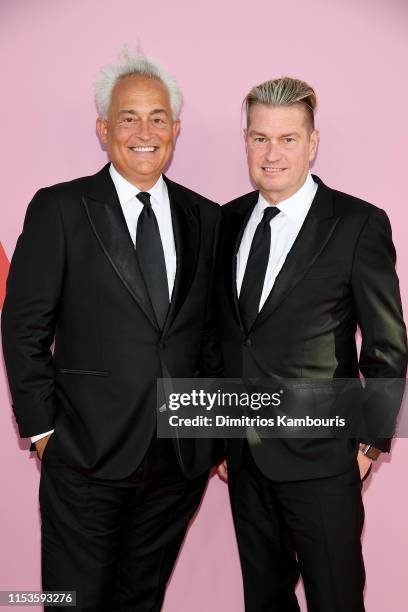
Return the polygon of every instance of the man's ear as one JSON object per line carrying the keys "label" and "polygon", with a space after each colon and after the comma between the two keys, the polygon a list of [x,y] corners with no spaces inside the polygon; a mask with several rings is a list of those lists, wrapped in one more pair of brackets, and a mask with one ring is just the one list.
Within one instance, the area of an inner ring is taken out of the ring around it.
{"label": "man's ear", "polygon": [[179,119],[175,121],[174,120],[172,128],[173,130],[173,141],[175,142],[180,131],[181,125],[181,123]]}
{"label": "man's ear", "polygon": [[319,131],[315,129],[311,134],[310,139],[309,157],[309,161],[312,162],[315,158],[319,141]]}
{"label": "man's ear", "polygon": [[248,152],[248,147],[247,142],[248,132],[247,128],[244,128],[243,132],[244,140],[246,151],[247,154]]}
{"label": "man's ear", "polygon": [[98,117],[96,121],[96,129],[100,140],[102,144],[107,144],[107,120]]}

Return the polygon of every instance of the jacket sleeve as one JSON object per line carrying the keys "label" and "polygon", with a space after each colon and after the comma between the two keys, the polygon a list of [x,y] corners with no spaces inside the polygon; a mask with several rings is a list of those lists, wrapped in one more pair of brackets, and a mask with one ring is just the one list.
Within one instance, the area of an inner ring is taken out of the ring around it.
{"label": "jacket sleeve", "polygon": [[407,366],[407,344],[406,331],[403,318],[398,278],[395,269],[396,254],[392,239],[390,223],[384,211],[376,209],[368,218],[361,232],[355,252],[352,276],[352,288],[358,324],[361,330],[362,342],[359,363],[359,368],[365,379],[365,385],[363,407],[363,420],[365,427],[361,441],[384,451],[390,451],[390,437],[393,433],[396,419],[404,391]]}
{"label": "jacket sleeve", "polygon": [[22,233],[19,237],[10,267],[2,316],[2,339],[4,356],[13,404],[13,408],[21,436],[26,437],[35,435],[53,428],[55,411],[54,396],[54,368],[51,348],[54,340],[56,321],[60,303],[64,271],[64,233],[58,204],[48,189],[43,189],[36,194],[28,207]]}

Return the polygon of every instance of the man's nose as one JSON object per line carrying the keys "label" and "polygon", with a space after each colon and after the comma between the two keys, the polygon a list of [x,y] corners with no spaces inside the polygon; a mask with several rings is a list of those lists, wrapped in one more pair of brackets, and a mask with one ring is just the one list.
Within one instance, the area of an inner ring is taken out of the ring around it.
{"label": "man's nose", "polygon": [[138,137],[144,140],[149,140],[151,137],[151,127],[149,122],[148,121],[144,121],[139,124],[139,129],[137,133]]}
{"label": "man's nose", "polygon": [[267,145],[265,153],[265,160],[271,163],[275,162],[279,160],[281,156],[281,150],[279,144],[271,141],[269,141]]}

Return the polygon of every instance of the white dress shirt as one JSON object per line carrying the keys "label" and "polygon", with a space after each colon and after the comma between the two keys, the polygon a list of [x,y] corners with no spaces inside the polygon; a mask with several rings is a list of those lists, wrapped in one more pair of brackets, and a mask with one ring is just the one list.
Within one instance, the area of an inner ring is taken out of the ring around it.
{"label": "white dress shirt", "polygon": [[[316,193],[318,185],[314,182],[310,172],[300,190],[276,205],[281,212],[270,221],[271,235],[270,253],[259,306],[260,311],[271,290],[288,254],[291,249],[302,226]],[[239,296],[253,238],[257,227],[262,219],[265,207],[271,206],[260,193],[258,201],[253,210],[244,231],[237,255],[236,280],[237,292]]]}
{"label": "white dress shirt", "polygon": [[[167,187],[161,174],[158,180],[152,188],[147,191],[151,196],[151,204],[157,220],[164,253],[169,293],[170,297],[173,291],[176,273],[176,253],[169,197]],[[143,204],[135,196],[142,191],[122,177],[111,163],[109,170],[112,180],[116,189],[121,207],[125,218],[129,233],[134,244],[136,247],[136,229],[139,216],[143,208]],[[50,429],[50,431],[33,436],[30,441],[34,442],[54,432]]]}
{"label": "white dress shirt", "polygon": [[[173,290],[176,272],[176,253],[169,197],[167,187],[161,174],[158,180],[152,188],[147,191],[151,196],[151,205],[157,220],[164,253],[165,262],[168,284],[169,296],[171,296]],[[143,209],[143,205],[136,196],[141,190],[136,187],[121,176],[111,163],[109,170],[112,179],[115,186],[122,209],[132,241],[136,245],[136,231],[138,219],[140,214]]]}

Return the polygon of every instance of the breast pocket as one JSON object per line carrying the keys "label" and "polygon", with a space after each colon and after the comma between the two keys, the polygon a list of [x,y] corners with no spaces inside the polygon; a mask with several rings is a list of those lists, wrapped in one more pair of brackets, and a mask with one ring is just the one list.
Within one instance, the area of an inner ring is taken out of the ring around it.
{"label": "breast pocket", "polygon": [[109,371],[95,370],[73,369],[63,368],[59,368],[59,373],[65,375],[73,375],[96,376],[100,376],[105,377],[109,376]]}

